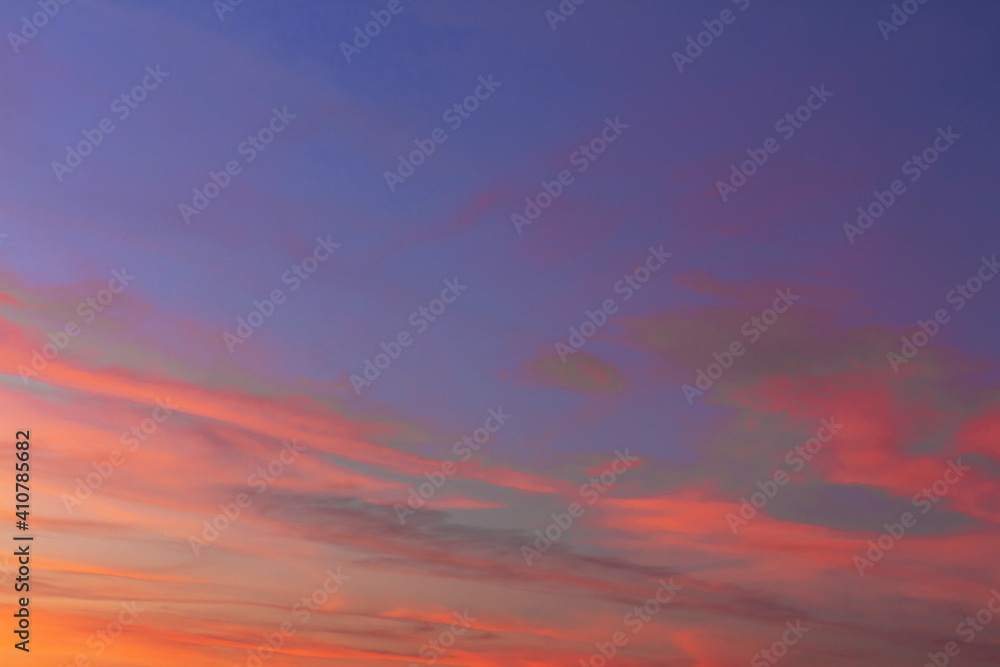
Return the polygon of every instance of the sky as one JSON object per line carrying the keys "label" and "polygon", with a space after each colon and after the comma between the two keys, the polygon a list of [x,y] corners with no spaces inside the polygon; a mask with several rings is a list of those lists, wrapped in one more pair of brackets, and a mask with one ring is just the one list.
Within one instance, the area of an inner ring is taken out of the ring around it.
{"label": "sky", "polygon": [[[0,8],[0,294],[0,380],[10,546],[0,560],[6,638],[0,664],[68,667],[261,666],[641,667],[995,665],[1000,659],[1000,565],[1000,347],[998,85],[1000,6],[990,0],[808,3],[787,0],[424,2],[417,0],[123,2],[112,0],[13,0]],[[17,431],[29,432],[29,528],[15,527]],[[17,586],[19,536],[31,536],[29,590]],[[29,643],[11,633],[23,606],[30,610]]]}

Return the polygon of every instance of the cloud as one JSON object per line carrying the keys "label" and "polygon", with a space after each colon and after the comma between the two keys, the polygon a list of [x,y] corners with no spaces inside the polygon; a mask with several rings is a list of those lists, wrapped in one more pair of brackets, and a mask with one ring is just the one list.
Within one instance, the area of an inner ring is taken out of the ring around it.
{"label": "cloud", "polygon": [[568,354],[564,362],[555,351],[547,348],[535,358],[524,364],[531,377],[549,386],[556,386],[582,393],[600,393],[621,394],[625,389],[625,381],[623,375],[618,369],[586,351],[578,351],[574,354]]}

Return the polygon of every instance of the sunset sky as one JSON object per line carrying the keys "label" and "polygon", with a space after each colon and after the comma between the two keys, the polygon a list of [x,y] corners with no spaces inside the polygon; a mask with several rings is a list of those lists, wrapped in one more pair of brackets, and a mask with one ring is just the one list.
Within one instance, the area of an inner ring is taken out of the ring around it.
{"label": "sunset sky", "polygon": [[[3,618],[0,664],[52,666],[677,667],[876,665],[984,667],[1000,663],[1000,593],[1000,196],[999,4],[987,0],[823,3],[786,0],[425,2],[414,0],[125,2],[117,0],[11,0],[0,7],[0,368],[7,548],[0,550]],[[14,649],[16,545],[14,535],[31,534],[30,653]],[[14,528],[15,431],[30,430],[30,531]]]}

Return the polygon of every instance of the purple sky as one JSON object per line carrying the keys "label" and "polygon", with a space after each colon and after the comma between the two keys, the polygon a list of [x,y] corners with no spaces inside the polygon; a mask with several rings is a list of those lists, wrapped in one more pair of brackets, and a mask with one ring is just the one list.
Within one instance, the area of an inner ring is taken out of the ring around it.
{"label": "purple sky", "polygon": [[[211,2],[163,3],[78,0],[65,5],[25,43],[9,42],[0,74],[0,222],[6,361],[4,389],[16,411],[79,441],[60,443],[44,518],[62,562],[102,563],[115,530],[136,530],[143,554],[163,553],[149,539],[161,492],[194,493],[189,507],[173,507],[166,539],[179,543],[236,488],[267,429],[237,420],[213,395],[292,434],[344,438],[305,455],[326,466],[263,498],[302,518],[303,568],[322,572],[306,531],[311,507],[363,507],[364,521],[333,513],[351,531],[394,535],[392,507],[425,472],[416,459],[442,460],[499,405],[515,416],[429,517],[423,541],[517,545],[571,499],[575,488],[627,446],[643,463],[601,506],[601,520],[560,547],[561,570],[607,581],[598,612],[582,602],[581,621],[596,637],[560,637],[551,656],[510,628],[546,619],[570,599],[566,581],[535,583],[533,609],[497,598],[493,625],[503,649],[469,642],[452,664],[573,664],[614,629],[612,601],[638,583],[586,568],[585,556],[651,576],[660,570],[688,574],[699,596],[670,632],[621,658],[621,665],[743,665],[787,607],[827,625],[794,664],[915,664],[938,643],[907,644],[907,632],[950,634],[954,617],[998,584],[996,565],[952,563],[946,553],[995,545],[998,410],[1000,281],[989,283],[960,309],[946,296],[1000,250],[996,63],[1000,4],[986,1],[928,2],[885,39],[877,22],[891,20],[892,3],[775,1],[585,2],[553,29],[545,15],[557,2],[400,2],[401,11],[348,61],[342,47],[386,2],[244,2],[220,16]],[[740,542],[723,556],[710,545],[733,538],[723,517],[836,407],[848,418],[844,448],[765,510],[773,530],[835,553],[863,544],[955,455],[979,456],[975,482],[914,529],[931,543],[884,588],[870,589],[846,557],[837,574],[788,561],[788,541]],[[93,510],[103,523],[85,550],[63,535],[77,532],[58,498],[153,403],[145,388],[171,389],[202,405],[160,435],[163,455],[134,465],[150,474],[112,489],[132,509]],[[368,567],[389,568],[406,601],[375,581],[364,613],[448,609],[485,595],[465,579],[438,599],[420,593],[430,571],[459,565],[375,542],[352,543]],[[26,386],[17,370],[52,332],[82,317],[76,306],[124,268],[136,278],[51,367]],[[360,652],[322,655],[362,666],[415,661],[396,635],[380,641],[374,619],[362,639],[347,632],[309,644]],[[941,307],[951,316],[925,349],[895,374],[886,355]],[[705,395],[690,403],[682,389],[735,340],[748,348]],[[226,599],[220,573],[240,558],[204,570],[178,555],[164,569],[210,582],[205,609]],[[800,299],[755,343],[740,328],[788,288]],[[556,347],[609,298],[616,310],[581,349],[561,360]],[[277,288],[286,300],[231,352],[223,339]],[[844,229],[898,178],[906,187],[880,219],[851,239]],[[512,219],[565,169],[573,179],[532,224],[519,229]],[[384,176],[441,127],[448,138],[392,190]],[[413,338],[377,379],[355,392],[366,365],[403,331]],[[628,300],[616,285],[645,263],[652,247],[673,255]],[[115,128],[69,173],[53,166],[107,118]],[[232,160],[239,170],[206,207],[186,220],[182,209]],[[425,329],[410,317],[442,294],[448,280],[468,287]],[[723,31],[679,72],[676,55],[725,10]],[[718,189],[749,151],[766,159],[735,193]],[[19,0],[0,6],[0,24],[14,33],[39,5]],[[945,604],[920,582],[935,573],[963,584]],[[199,462],[187,483],[148,472],[180,464],[181,452]],[[992,664],[993,630],[963,656],[964,664]],[[261,151],[246,144],[277,112],[286,118]],[[274,518],[258,503],[248,533],[266,542]],[[873,590],[893,599],[838,629]],[[353,441],[401,454],[398,465],[367,460]],[[241,657],[189,649],[194,664],[229,664]],[[482,96],[458,126],[445,111],[477,92]],[[674,514],[682,524],[713,529],[679,547]],[[295,265],[323,254],[314,273],[293,290]],[[717,620],[736,656],[703,641]],[[147,627],[186,632],[163,606]],[[592,160],[579,149],[612,130],[615,138]],[[905,163],[930,148],[937,160],[919,173]],[[241,607],[232,623],[271,627]],[[50,606],[68,614],[97,614],[53,598]],[[797,111],[808,116],[791,134],[780,120]],[[53,655],[69,663],[77,649],[69,638]],[[66,590],[97,589],[99,582],[59,581]],[[233,472],[231,481],[205,473],[216,463]],[[340,246],[314,255],[318,236]],[[146,99],[122,106],[137,85]],[[909,604],[950,611],[914,613]]]}

